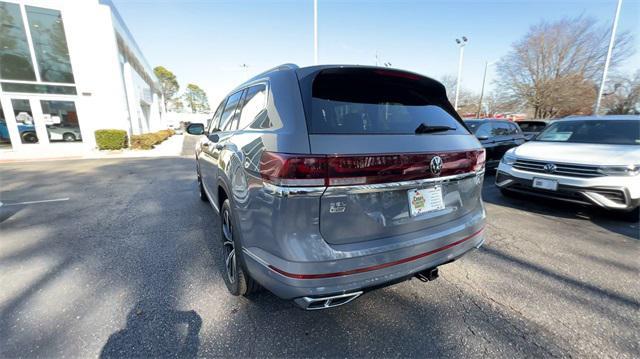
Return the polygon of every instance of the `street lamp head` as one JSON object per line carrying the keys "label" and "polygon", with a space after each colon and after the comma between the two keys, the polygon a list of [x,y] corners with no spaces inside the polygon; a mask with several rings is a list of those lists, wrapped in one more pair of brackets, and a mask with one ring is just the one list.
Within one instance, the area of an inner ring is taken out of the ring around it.
{"label": "street lamp head", "polygon": [[465,43],[469,40],[464,36],[463,35],[462,39]]}
{"label": "street lamp head", "polygon": [[460,44],[461,43],[460,39],[456,38],[455,40],[457,44]]}

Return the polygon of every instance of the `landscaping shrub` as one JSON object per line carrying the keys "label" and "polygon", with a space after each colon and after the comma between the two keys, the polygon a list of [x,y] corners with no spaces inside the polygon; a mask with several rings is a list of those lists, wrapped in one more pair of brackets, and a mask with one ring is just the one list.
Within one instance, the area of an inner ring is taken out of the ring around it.
{"label": "landscaping shrub", "polygon": [[122,149],[127,147],[127,132],[123,130],[113,129],[103,129],[95,131],[95,136],[97,147],[101,150],[117,150]]}
{"label": "landscaping shrub", "polygon": [[150,133],[139,135],[131,135],[131,148],[136,149],[142,149],[146,150],[151,149],[157,144],[162,142],[175,133],[173,130],[167,129],[169,130],[163,130],[152,133]]}

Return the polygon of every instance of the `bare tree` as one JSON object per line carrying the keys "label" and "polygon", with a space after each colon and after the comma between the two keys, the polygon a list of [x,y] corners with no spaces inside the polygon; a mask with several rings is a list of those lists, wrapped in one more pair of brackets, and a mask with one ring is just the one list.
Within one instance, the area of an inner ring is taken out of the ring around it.
{"label": "bare tree", "polygon": [[[460,91],[459,95],[458,108],[458,113],[461,115],[473,113],[477,112],[478,105],[479,95],[463,87]],[[445,75],[439,80],[445,87],[447,94],[448,99],[451,101],[455,98],[455,93],[457,84],[457,80],[456,76],[452,75]]]}
{"label": "bare tree", "polygon": [[615,75],[611,77],[603,101],[603,107],[606,111],[607,114],[640,114],[640,70],[637,70],[633,76]]}
{"label": "bare tree", "polygon": [[[591,18],[578,17],[571,19],[565,19],[554,22],[542,22],[531,27],[526,35],[520,40],[513,44],[510,53],[501,59],[497,66],[497,70],[500,77],[496,84],[508,93],[512,101],[524,103],[536,118],[554,117],[570,114],[590,114],[595,100],[598,79],[601,75],[606,56],[610,32]],[[617,36],[610,67],[615,67],[633,54],[632,37],[627,31]]]}

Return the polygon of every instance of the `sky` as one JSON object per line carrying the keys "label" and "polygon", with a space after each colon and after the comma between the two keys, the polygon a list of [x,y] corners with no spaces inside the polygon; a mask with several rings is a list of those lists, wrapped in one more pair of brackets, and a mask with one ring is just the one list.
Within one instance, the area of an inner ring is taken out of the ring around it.
{"label": "sky", "polygon": [[[582,16],[595,18],[605,28],[610,28],[615,14],[616,0],[463,1],[356,1],[318,0],[319,64],[352,64],[375,65],[377,52],[379,64],[390,62],[393,67],[417,72],[438,79],[446,75],[456,76],[459,54],[455,39],[465,35],[469,40],[463,52],[462,88],[480,92],[485,61],[494,62],[507,54],[512,44],[524,36],[530,27],[540,22]],[[250,77],[283,63],[294,63],[301,67],[313,65],[313,0],[238,0],[232,1],[206,0],[113,0],[120,13],[151,66],[162,65],[175,73],[183,91],[188,83],[196,83],[208,93],[212,109],[232,89]],[[636,52],[622,67],[622,71],[631,73],[640,68],[640,0],[624,0],[617,32],[627,31],[633,33]],[[487,84],[491,90],[496,75],[493,67],[489,66]]]}

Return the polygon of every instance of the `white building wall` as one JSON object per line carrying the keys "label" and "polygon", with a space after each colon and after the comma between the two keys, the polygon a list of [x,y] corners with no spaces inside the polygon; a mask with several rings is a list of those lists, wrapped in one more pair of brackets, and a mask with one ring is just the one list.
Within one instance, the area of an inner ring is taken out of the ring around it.
{"label": "white building wall", "polygon": [[[75,103],[84,146],[91,148],[95,147],[94,131],[98,129],[122,129],[134,134],[162,128],[159,103],[161,96],[152,95],[153,101],[149,101],[147,118],[142,118],[141,98],[134,84],[134,69],[125,62],[124,79],[126,90],[124,86],[114,23],[114,15],[108,5],[100,4],[98,0],[84,0],[80,1],[60,0],[2,0],[9,2],[57,10],[61,11],[77,92],[76,96],[60,95],[30,94],[30,96],[64,100],[73,100]],[[22,146],[13,139],[17,132],[11,130],[13,148],[18,150]],[[46,144],[46,133],[39,133],[40,144]]]}

